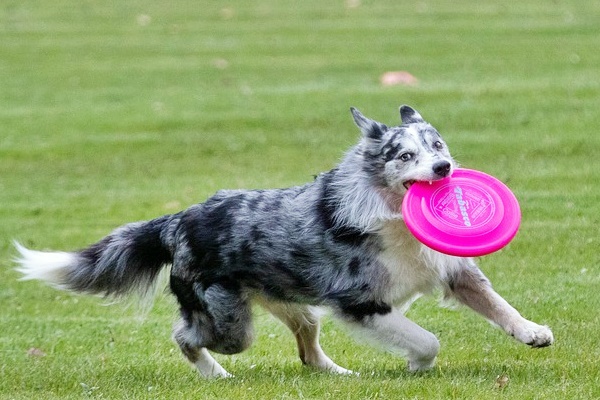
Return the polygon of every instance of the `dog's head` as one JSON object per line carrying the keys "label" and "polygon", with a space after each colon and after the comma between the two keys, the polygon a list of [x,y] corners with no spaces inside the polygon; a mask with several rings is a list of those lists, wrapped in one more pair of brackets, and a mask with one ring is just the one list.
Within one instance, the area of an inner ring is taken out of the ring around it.
{"label": "dog's head", "polygon": [[424,120],[418,112],[409,106],[404,105],[400,107],[401,126],[390,127],[365,117],[355,108],[351,109],[356,124],[361,130],[364,136],[360,147],[364,163],[362,167],[369,177],[373,178],[375,183],[398,194],[403,195],[412,184],[418,181],[436,181],[451,175],[456,164],[450,154],[446,144],[436,129]]}

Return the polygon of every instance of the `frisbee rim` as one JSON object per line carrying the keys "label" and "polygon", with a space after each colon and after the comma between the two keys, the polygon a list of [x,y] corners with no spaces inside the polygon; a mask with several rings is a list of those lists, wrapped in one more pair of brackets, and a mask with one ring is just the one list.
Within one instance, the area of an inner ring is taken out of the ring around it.
{"label": "frisbee rim", "polygon": [[[417,182],[411,186],[405,195],[402,204],[402,213],[404,221],[411,234],[428,247],[445,254],[464,257],[472,257],[486,255],[499,250],[506,246],[516,235],[520,226],[521,218],[520,207],[515,195],[503,182],[492,176],[480,171],[463,168],[456,168],[451,176],[435,182]],[[461,235],[456,234],[458,228],[442,230],[444,224],[432,224],[431,219],[424,216],[424,210],[431,212],[429,201],[434,192],[441,189],[462,184],[478,185],[482,192],[491,193],[490,197],[498,203],[493,204],[502,214],[496,226],[489,226],[484,229],[475,230],[461,227]]]}

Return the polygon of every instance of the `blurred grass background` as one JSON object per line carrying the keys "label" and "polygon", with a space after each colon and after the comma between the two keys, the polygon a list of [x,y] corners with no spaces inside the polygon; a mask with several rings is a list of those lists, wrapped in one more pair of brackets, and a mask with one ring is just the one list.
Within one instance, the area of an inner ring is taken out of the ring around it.
{"label": "blurred grass background", "polygon": [[[598,185],[600,127],[600,2],[588,0],[564,0],[505,3],[493,1],[304,1],[154,2],[138,0],[123,2],[7,0],[0,4],[0,385],[0,398],[274,398],[364,399],[377,398],[600,398],[599,284],[600,192]],[[309,182],[314,174],[332,168],[359,136],[348,111],[354,105],[367,115],[390,125],[398,122],[397,107],[410,103],[443,134],[454,154],[465,167],[480,169],[505,180],[519,197],[523,213],[522,231],[507,249],[479,261],[497,289],[527,317],[551,325],[558,341],[554,347],[535,352],[506,338],[471,313],[437,308],[436,300],[420,300],[409,313],[412,318],[438,335],[443,345],[436,370],[423,375],[408,375],[401,359],[355,343],[344,329],[326,319],[322,337],[323,347],[336,362],[361,373],[361,377],[337,377],[305,370],[296,358],[293,336],[269,316],[257,310],[257,344],[245,354],[218,358],[237,377],[230,381],[205,382],[197,378],[168,337],[177,310],[171,297],[163,296],[142,323],[134,310],[119,305],[104,307],[101,300],[69,295],[33,282],[19,283],[12,267],[12,238],[37,249],[77,249],[95,241],[123,223],[174,212],[205,199],[220,188],[281,187]],[[380,75],[395,70],[407,71],[418,79],[417,85],[381,86]]]}

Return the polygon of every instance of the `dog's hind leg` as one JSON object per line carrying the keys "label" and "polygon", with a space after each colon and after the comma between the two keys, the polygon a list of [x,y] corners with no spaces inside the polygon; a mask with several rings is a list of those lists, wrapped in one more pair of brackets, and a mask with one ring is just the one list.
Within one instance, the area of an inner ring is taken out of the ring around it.
{"label": "dog's hind leg", "polygon": [[303,364],[317,369],[340,374],[351,374],[353,372],[337,365],[326,355],[319,344],[320,322],[320,317],[318,311],[314,307],[303,305],[284,303],[271,302],[264,300],[259,303],[266,309],[283,322],[294,334],[297,342],[299,355]]}
{"label": "dog's hind leg", "polygon": [[488,280],[475,264],[471,261],[451,276],[448,283],[448,295],[452,296],[482,315],[490,321],[499,326],[508,334],[521,342],[534,347],[543,347],[551,345],[554,339],[551,330],[546,326],[539,325],[522,317],[520,313],[498,294],[493,289]]}
{"label": "dog's hind leg", "polygon": [[194,283],[171,276],[171,289],[176,295],[181,306],[182,319],[175,327],[173,337],[189,361],[194,364],[201,374],[206,377],[225,377],[230,376],[207,351],[209,350],[224,354],[234,354],[243,351],[251,344],[253,337],[250,306],[247,298],[238,285],[231,285],[226,282],[216,283],[204,289],[200,283]]}
{"label": "dog's hind leg", "polygon": [[197,369],[201,375],[207,378],[231,377],[231,376],[210,354],[207,349],[201,346],[198,340],[198,335],[194,328],[190,328],[189,323],[182,318],[176,326],[174,330],[173,337],[180,347],[181,351],[185,356]]}

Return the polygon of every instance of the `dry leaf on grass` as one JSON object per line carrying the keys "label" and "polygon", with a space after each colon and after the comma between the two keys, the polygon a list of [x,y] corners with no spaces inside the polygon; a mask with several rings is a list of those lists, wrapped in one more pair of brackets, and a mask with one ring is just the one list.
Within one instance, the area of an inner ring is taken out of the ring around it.
{"label": "dry leaf on grass", "polygon": [[381,85],[385,86],[404,85],[409,86],[413,86],[417,84],[418,80],[415,76],[410,73],[406,71],[388,71],[381,75],[380,80]]}
{"label": "dry leaf on grass", "polygon": [[507,374],[502,374],[498,376],[497,375],[496,380],[494,386],[495,389],[501,390],[505,388],[509,383],[510,380]]}
{"label": "dry leaf on grass", "polygon": [[33,347],[27,350],[27,355],[30,357],[42,357],[46,356],[46,353],[40,349],[38,348]]}

